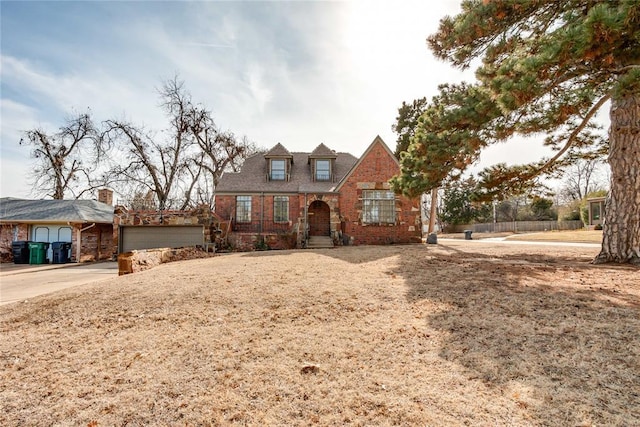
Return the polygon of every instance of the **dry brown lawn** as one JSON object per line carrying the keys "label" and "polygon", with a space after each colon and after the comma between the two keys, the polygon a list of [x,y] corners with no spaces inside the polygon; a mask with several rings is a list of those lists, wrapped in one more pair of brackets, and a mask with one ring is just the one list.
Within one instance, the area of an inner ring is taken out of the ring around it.
{"label": "dry brown lawn", "polygon": [[432,246],[347,247],[330,250],[241,253],[162,265],[155,269],[0,307],[0,426],[227,425],[356,425],[613,426],[640,425],[640,269],[631,267],[590,265],[598,249],[451,241]]}
{"label": "dry brown lawn", "polygon": [[[472,235],[473,240],[481,240],[489,238],[503,238],[507,240],[543,242],[557,242],[586,243],[601,244],[602,240],[602,231],[594,230],[565,230],[561,231],[532,232],[516,233],[511,232],[489,233],[484,233],[474,232]],[[457,239],[464,239],[464,233],[439,233],[438,238]]]}
{"label": "dry brown lawn", "polygon": [[572,231],[555,231],[532,233],[518,234],[514,234],[508,237],[507,240],[530,241],[545,241],[587,243],[601,244],[603,238],[602,231],[594,230],[574,230]]}

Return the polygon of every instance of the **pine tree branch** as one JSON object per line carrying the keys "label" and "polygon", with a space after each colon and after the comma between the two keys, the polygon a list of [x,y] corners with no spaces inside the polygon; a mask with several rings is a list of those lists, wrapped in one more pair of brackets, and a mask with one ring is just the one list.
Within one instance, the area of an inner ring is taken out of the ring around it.
{"label": "pine tree branch", "polygon": [[556,161],[564,155],[573,145],[578,135],[587,125],[591,119],[603,105],[606,102],[612,97],[609,93],[600,99],[587,113],[578,127],[571,133],[562,149],[540,167],[528,175],[532,177],[539,175],[547,170],[556,163]]}
{"label": "pine tree branch", "polygon": [[622,74],[634,69],[640,69],[640,64],[633,64],[618,69],[614,69],[610,71],[611,73],[616,74]]}

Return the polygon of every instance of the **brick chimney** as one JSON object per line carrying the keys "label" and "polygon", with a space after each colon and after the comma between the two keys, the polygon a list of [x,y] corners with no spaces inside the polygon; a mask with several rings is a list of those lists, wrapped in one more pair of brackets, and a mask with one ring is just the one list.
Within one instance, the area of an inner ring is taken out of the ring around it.
{"label": "brick chimney", "polygon": [[98,192],[98,201],[109,205],[113,206],[113,191],[108,189],[100,189]]}

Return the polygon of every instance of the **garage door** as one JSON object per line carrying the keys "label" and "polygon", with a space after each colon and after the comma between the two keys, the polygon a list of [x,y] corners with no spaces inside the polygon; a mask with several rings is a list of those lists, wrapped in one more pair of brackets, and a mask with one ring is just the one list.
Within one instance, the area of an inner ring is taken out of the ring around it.
{"label": "garage door", "polygon": [[[55,224],[40,224],[32,226],[32,231],[31,240],[35,242],[72,242],[72,229],[70,226]],[[50,262],[53,258],[52,246],[49,245],[46,256],[46,257]]]}
{"label": "garage door", "polygon": [[201,224],[196,226],[120,226],[119,231],[119,253],[135,250],[159,248],[174,248],[194,246],[204,244],[204,228]]}

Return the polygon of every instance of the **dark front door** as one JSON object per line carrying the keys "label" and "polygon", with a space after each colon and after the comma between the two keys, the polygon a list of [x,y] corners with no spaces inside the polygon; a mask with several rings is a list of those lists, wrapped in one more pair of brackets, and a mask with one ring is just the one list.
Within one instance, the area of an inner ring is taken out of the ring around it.
{"label": "dark front door", "polygon": [[309,230],[310,236],[330,236],[330,209],[327,203],[317,200],[310,204],[308,211]]}

